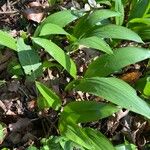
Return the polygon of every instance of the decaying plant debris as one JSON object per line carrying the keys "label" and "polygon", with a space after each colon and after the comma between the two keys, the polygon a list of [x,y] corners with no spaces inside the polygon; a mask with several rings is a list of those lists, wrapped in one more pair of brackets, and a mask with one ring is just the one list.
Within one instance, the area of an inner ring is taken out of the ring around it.
{"label": "decaying plant debris", "polygon": [[150,149],[150,70],[150,9],[150,4],[149,0],[119,0],[115,1],[109,0],[104,1],[100,0],[32,0],[2,0],[0,3],[0,105],[0,149],[14,149],[21,150],[26,149],[30,150],[34,149],[67,150],[79,149],[84,150],[119,150],[123,149],[134,150],[146,150]]}

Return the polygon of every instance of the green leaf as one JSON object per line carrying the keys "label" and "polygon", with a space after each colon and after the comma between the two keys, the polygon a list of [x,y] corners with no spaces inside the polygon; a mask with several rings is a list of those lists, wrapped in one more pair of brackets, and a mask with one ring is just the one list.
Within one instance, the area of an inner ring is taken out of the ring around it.
{"label": "green leaf", "polygon": [[0,122],[0,144],[2,144],[2,142],[3,142],[6,135],[5,131],[6,127],[6,125],[4,123]]}
{"label": "green leaf", "polygon": [[61,137],[54,137],[52,136],[47,139],[45,139],[45,138],[41,140],[42,145],[44,145],[39,149],[42,150],[65,150],[61,147],[60,143],[61,141]]}
{"label": "green leaf", "polygon": [[139,93],[143,93],[143,90],[145,86],[147,81],[146,82],[147,77],[142,77],[144,78],[140,78],[134,85],[134,88],[139,91],[141,92]]}
{"label": "green leaf", "polygon": [[103,98],[112,102],[122,107],[132,111],[136,113],[140,114],[148,118],[150,118],[150,108],[149,104],[148,104],[139,97],[137,95],[136,91],[129,85],[125,82],[119,79],[115,78],[107,78],[97,77],[93,77],[91,78],[87,78],[77,81],[77,84],[73,83],[69,86],[71,87],[82,92],[87,92]]}
{"label": "green leaf", "polygon": [[121,15],[120,16],[116,16],[115,18],[117,26],[118,25],[122,25],[124,20],[124,7],[122,1],[123,0],[115,0],[115,11],[118,11]]}
{"label": "green leaf", "polygon": [[92,26],[97,25],[95,24],[105,19],[117,16],[120,16],[120,12],[119,14],[118,12],[107,9],[99,9],[101,10],[96,10],[91,13],[88,19],[88,23]]}
{"label": "green leaf", "polygon": [[72,124],[62,121],[60,124],[59,128],[60,132],[60,134],[67,138],[68,139],[86,148],[90,150],[94,150],[94,148],[93,144],[91,140],[87,135],[83,129],[74,124]]}
{"label": "green leaf", "polygon": [[69,33],[67,33],[64,29],[59,26],[55,24],[49,23],[48,23],[44,25],[43,26],[40,32],[39,36],[43,36],[47,35],[56,34],[69,35]]}
{"label": "green leaf", "polygon": [[148,77],[146,81],[147,81],[145,86],[143,90],[143,94],[147,97],[150,97],[150,77]]}
{"label": "green leaf", "polygon": [[75,123],[83,123],[87,122],[94,121],[107,117],[111,115],[119,110],[116,106],[109,104],[100,103],[93,101],[81,101],[79,102],[72,102],[65,106],[63,111],[61,115],[61,118],[62,120],[71,121]]}
{"label": "green leaf", "polygon": [[16,77],[23,76],[25,75],[22,67],[21,68],[21,64],[20,64],[18,59],[16,58],[17,59],[13,59],[9,64],[7,67],[7,69],[8,73],[12,75],[13,77],[15,74]]}
{"label": "green leaf", "polygon": [[65,68],[72,77],[76,78],[76,66],[72,59],[66,54],[65,54],[63,50],[54,43],[53,42],[46,39],[40,38],[32,38],[34,42],[44,48],[45,50],[46,51],[60,64]]}
{"label": "green leaf", "polygon": [[145,16],[143,15],[146,15],[150,7],[150,1],[148,0],[138,0],[132,7],[131,12],[130,10],[129,20],[133,19],[134,18],[141,18]]}
{"label": "green leaf", "polygon": [[61,27],[64,27],[71,22],[77,19],[78,18],[73,11],[69,10],[64,10],[62,11],[57,12],[53,14],[52,14],[49,16],[44,20],[44,24],[47,23],[52,23],[57,25]]}
{"label": "green leaf", "polygon": [[105,136],[100,133],[89,128],[83,129],[82,128],[77,126],[77,125],[67,123],[67,125],[63,124],[66,126],[64,126],[64,130],[61,130],[61,134],[65,137],[66,137],[76,143],[90,150],[115,150],[113,146],[108,140]]}
{"label": "green leaf", "polygon": [[131,20],[130,19],[129,23],[139,23],[143,24],[150,25],[150,18],[136,18]]}
{"label": "green leaf", "polygon": [[112,17],[121,15],[118,12],[112,11],[108,9],[99,9],[101,10],[96,10],[94,11],[90,14],[88,14],[84,16],[80,19],[79,20],[75,27],[74,28],[74,34],[76,37],[80,37],[81,36],[91,28],[97,24],[97,23],[102,21],[102,20]]}
{"label": "green leaf", "polygon": [[64,27],[71,22],[77,19],[78,17],[79,16],[75,15],[76,14],[72,12],[74,11],[68,10],[65,10],[57,12],[53,14],[52,14],[49,16],[39,25],[34,34],[34,38],[35,37],[39,35],[41,28],[42,30],[43,25],[47,24],[45,23],[50,23],[55,24],[61,27]]}
{"label": "green leaf", "polygon": [[150,40],[150,26],[144,26],[140,27],[137,27],[132,30],[136,30],[134,31],[136,32],[140,35],[143,40]]}
{"label": "green leaf", "polygon": [[[25,44],[23,39],[21,38],[19,38],[17,42],[17,48],[20,64],[21,62],[21,65],[23,68],[26,75],[30,75],[34,77],[35,78],[40,75],[41,75],[42,71],[41,66],[42,64],[40,62],[40,57],[39,57],[37,52],[30,47],[30,46]],[[38,74],[35,73],[38,71]]]}
{"label": "green leaf", "polygon": [[7,33],[1,30],[0,31],[0,45],[2,45],[14,50],[18,49],[17,48],[16,44],[16,40]]}
{"label": "green leaf", "polygon": [[58,0],[48,0],[48,2],[50,6],[54,5],[57,1]]}
{"label": "green leaf", "polygon": [[89,128],[85,128],[84,130],[85,132],[89,137],[92,141],[94,146],[94,149],[97,150],[115,150],[115,149],[108,139],[101,133],[96,130]]}
{"label": "green leaf", "polygon": [[118,145],[114,148],[117,150],[138,150],[136,146],[132,144],[121,144],[119,145]]}
{"label": "green leaf", "polygon": [[26,149],[29,150],[39,150],[37,148],[33,146],[30,146]]}
{"label": "green leaf", "polygon": [[108,24],[108,25],[99,26],[94,29],[93,29],[87,33],[88,34],[84,36],[97,36],[101,38],[109,38],[120,39],[129,40],[141,43],[143,43],[142,39],[133,31],[125,27],[112,24]]}
{"label": "green leaf", "polygon": [[103,40],[102,39],[95,36],[91,37],[85,38],[83,38],[78,41],[79,44],[82,45],[92,48],[100,50],[109,54],[112,54],[113,52],[108,44]]}
{"label": "green leaf", "polygon": [[[43,84],[39,82],[36,82],[36,86],[39,91],[44,98],[45,99],[41,99],[39,100],[44,100],[45,102],[45,105],[44,105],[46,108],[50,108],[51,107],[56,110],[58,110],[60,108],[61,104],[61,99],[55,94],[57,93],[55,93],[50,89]],[[43,105],[44,104],[39,104],[42,109],[43,107]],[[40,102],[43,103],[44,103],[44,102]]]}
{"label": "green leaf", "polygon": [[94,61],[90,64],[88,70],[87,70],[85,75],[86,77],[99,76],[108,76],[110,74],[115,72],[128,65],[136,63],[146,59],[150,58],[150,50],[142,48],[134,47],[123,47],[125,48],[120,48],[115,50],[113,54],[111,55],[106,54],[100,57]]}

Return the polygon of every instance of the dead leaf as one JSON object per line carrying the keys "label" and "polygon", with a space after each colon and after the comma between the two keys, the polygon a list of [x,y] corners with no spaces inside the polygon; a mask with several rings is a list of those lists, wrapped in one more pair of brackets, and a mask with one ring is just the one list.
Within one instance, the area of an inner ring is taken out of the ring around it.
{"label": "dead leaf", "polygon": [[36,108],[37,104],[37,101],[34,99],[28,102],[27,103],[27,108],[30,110],[28,111],[32,111]]}
{"label": "dead leaf", "polygon": [[44,16],[44,13],[38,9],[32,8],[26,8],[28,9],[24,10],[24,16],[29,20],[30,20],[40,23]]}
{"label": "dead leaf", "polygon": [[27,6],[32,7],[38,7],[42,5],[38,2],[34,1],[27,4],[29,5]]}
{"label": "dead leaf", "polygon": [[43,8],[40,3],[36,2],[30,2],[32,3],[28,3],[28,8],[26,8],[23,12],[23,14],[25,17],[26,18],[29,20],[30,20],[40,23],[44,16],[44,13]]}
{"label": "dead leaf", "polygon": [[139,79],[142,74],[142,73],[137,70],[134,70],[134,71],[123,74],[120,78],[121,79],[128,83],[134,84],[132,83],[134,83]]}

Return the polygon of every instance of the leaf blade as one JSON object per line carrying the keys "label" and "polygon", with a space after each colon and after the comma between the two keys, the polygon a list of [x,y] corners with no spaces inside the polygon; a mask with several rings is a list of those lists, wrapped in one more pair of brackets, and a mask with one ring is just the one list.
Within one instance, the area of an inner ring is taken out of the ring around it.
{"label": "leaf blade", "polygon": [[91,78],[86,78],[79,81],[77,82],[80,82],[76,85],[72,85],[76,88],[75,89],[83,92],[87,92],[94,95],[99,96],[116,104],[122,107],[130,110],[134,112],[142,115],[148,118],[150,118],[150,106],[144,101],[139,97],[137,96],[136,92],[133,88],[123,81],[119,79],[115,78],[107,78],[97,77],[93,77]]}
{"label": "leaf blade", "polygon": [[54,43],[46,39],[40,38],[32,38],[34,42],[44,48],[46,52],[47,51],[60,65],[62,65],[72,77],[76,78],[76,66],[72,59],[67,55],[65,54],[63,50]]}
{"label": "leaf blade", "polygon": [[150,50],[142,48],[132,47],[124,47],[126,48],[122,48],[116,49],[112,55],[107,55],[107,54],[100,57],[90,64],[85,74],[85,77],[102,76],[107,76],[112,73],[119,70],[124,67],[128,65],[136,63],[146,59],[150,58]]}
{"label": "leaf blade", "polygon": [[16,51],[17,47],[16,42],[17,41],[13,38],[7,33],[1,30],[0,31],[0,45],[6,46],[7,47]]}
{"label": "leaf blade", "polygon": [[[37,52],[31,48],[31,46],[25,44],[23,39],[21,38],[17,40],[17,48],[19,60],[21,64],[21,65],[23,68],[26,75],[30,75],[31,77],[33,74],[33,78],[35,78],[41,74],[42,72],[41,66],[42,64],[40,63],[40,59]],[[35,73],[38,72],[38,74]]]}
{"label": "leaf blade", "polygon": [[116,0],[115,3],[115,11],[118,11],[121,15],[120,16],[116,16],[115,18],[117,26],[118,25],[122,25],[124,20],[124,7],[122,1],[123,0]]}
{"label": "leaf blade", "polygon": [[70,34],[68,33],[64,30],[64,29],[59,26],[55,24],[49,23],[48,23],[44,25],[43,26],[40,32],[39,36],[42,36],[54,34],[68,35]]}
{"label": "leaf blade", "polygon": [[77,102],[72,102],[67,105],[64,107],[64,111],[62,112],[61,117],[64,120],[71,121],[77,124],[78,123],[83,123],[87,122],[94,121],[107,117],[111,115],[119,110],[116,106],[109,104],[100,103],[93,101],[81,101],[79,102],[75,101]]}
{"label": "leaf blade", "polygon": [[86,34],[85,36],[87,37],[92,36],[97,36],[101,38],[109,38],[120,39],[129,40],[141,43],[143,43],[142,39],[137,35],[139,34],[137,34],[131,30],[125,27],[112,24],[107,24],[109,25],[105,25],[97,27],[91,31],[92,32]]}
{"label": "leaf blade", "polygon": [[40,31],[42,28],[44,24],[49,23],[55,24],[61,27],[64,27],[71,22],[77,19],[79,17],[77,16],[70,10],[64,10],[62,11],[57,12],[53,14],[52,14],[49,16],[39,25],[34,34],[34,37],[37,37],[39,35]]}
{"label": "leaf blade", "polygon": [[[101,10],[96,10],[91,13],[92,14],[87,14],[80,19],[79,20],[77,24],[75,25],[74,30],[74,35],[77,37],[79,37],[86,33],[86,32],[94,26],[99,22],[105,19],[112,17],[118,16],[121,15],[117,12],[107,9],[99,9]],[[85,27],[86,25],[86,29]]]}
{"label": "leaf blade", "polygon": [[36,86],[39,91],[43,97],[44,97],[47,103],[47,106],[51,107],[56,110],[58,110],[61,105],[61,99],[51,90],[49,90],[51,89],[45,86],[45,85],[41,83],[36,81]]}
{"label": "leaf blade", "polygon": [[95,36],[92,37],[84,38],[83,38],[78,41],[79,44],[82,45],[92,48],[99,50],[100,50],[109,54],[112,54],[113,52],[108,44],[103,40],[102,39]]}
{"label": "leaf blade", "polygon": [[115,149],[110,141],[101,133],[96,130],[95,130],[91,128],[85,128],[84,130],[86,133],[90,138],[91,140],[92,138],[92,141],[95,146],[95,150],[99,150],[97,149],[102,150],[115,150]]}

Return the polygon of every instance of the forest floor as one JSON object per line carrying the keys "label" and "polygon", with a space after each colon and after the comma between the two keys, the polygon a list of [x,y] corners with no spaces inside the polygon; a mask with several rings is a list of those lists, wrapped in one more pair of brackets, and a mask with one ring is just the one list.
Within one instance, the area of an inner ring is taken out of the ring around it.
{"label": "forest floor", "polygon": [[[25,77],[19,78],[19,79],[12,76],[11,71],[11,62],[17,58],[16,53],[5,47],[0,53],[0,80],[6,82],[0,86],[0,122],[4,124],[5,136],[2,140],[0,137],[0,149],[6,147],[11,149],[15,148],[19,150],[25,149],[34,143],[36,146],[40,146],[40,140],[44,137],[48,137],[51,135],[58,135],[57,127],[58,119],[58,113],[51,109],[42,111],[38,111],[37,104],[37,93],[35,87],[32,82],[27,82]],[[34,31],[37,26],[41,21],[44,16],[48,15],[49,10],[50,11],[54,12],[59,10],[64,7],[69,9],[72,5],[70,1],[62,2],[50,8],[47,0],[40,0],[35,2],[37,3],[32,3],[31,0],[0,0],[0,29],[9,32],[14,38],[18,37],[25,32],[32,35]],[[83,124],[83,126],[91,127],[99,130],[112,140],[114,144],[119,144],[123,142],[125,136],[133,143],[137,145],[139,149],[142,149],[144,145],[150,142],[150,127],[148,122],[140,116],[133,113],[129,113],[128,110],[121,110],[116,116],[112,116],[106,119],[90,123]],[[46,84],[51,86],[55,91],[63,100],[63,105],[73,100],[94,99],[99,100],[99,98],[94,96],[79,92],[77,93],[69,93],[63,91],[69,77],[62,74],[55,68],[51,70],[47,69],[43,74],[43,75],[39,80]],[[123,69],[123,71],[119,74],[117,74],[118,77],[132,85],[140,78],[145,70],[145,62],[146,61],[131,65]],[[71,55],[77,63],[78,69],[78,74],[82,76],[87,66],[87,63],[90,58],[94,56],[98,56],[100,52],[96,52],[90,51],[86,52],[83,48],[81,50]],[[40,53],[41,57],[49,57],[44,53]],[[35,12],[33,7],[37,7]],[[143,45],[143,47],[147,47],[147,45]],[[43,7],[44,11],[40,8]]]}

